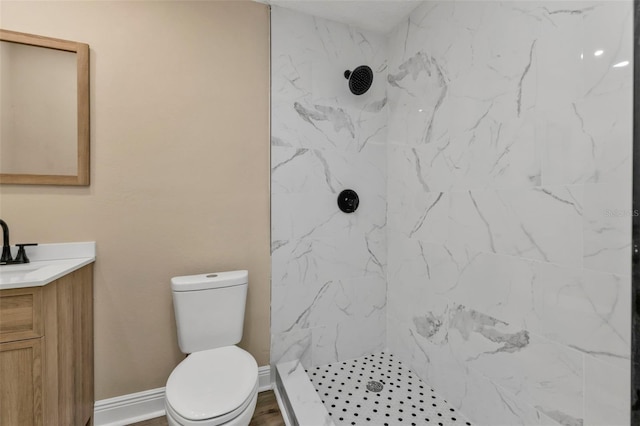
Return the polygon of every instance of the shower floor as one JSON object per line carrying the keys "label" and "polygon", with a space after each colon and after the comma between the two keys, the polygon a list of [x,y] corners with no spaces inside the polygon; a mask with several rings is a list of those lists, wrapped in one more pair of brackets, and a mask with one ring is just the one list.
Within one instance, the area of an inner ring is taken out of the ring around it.
{"label": "shower floor", "polygon": [[472,425],[464,416],[451,406],[429,386],[423,382],[390,354],[382,352],[347,361],[335,363],[308,369],[307,373],[335,425],[369,425],[376,426],[425,425],[453,426]]}

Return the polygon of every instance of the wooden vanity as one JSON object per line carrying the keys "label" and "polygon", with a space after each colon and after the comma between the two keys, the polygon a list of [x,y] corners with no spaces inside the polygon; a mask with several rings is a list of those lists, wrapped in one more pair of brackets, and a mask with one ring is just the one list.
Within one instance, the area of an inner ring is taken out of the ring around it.
{"label": "wooden vanity", "polygon": [[42,286],[0,289],[0,425],[13,426],[43,425],[78,426],[92,425],[94,404],[93,343],[93,264],[89,263]]}

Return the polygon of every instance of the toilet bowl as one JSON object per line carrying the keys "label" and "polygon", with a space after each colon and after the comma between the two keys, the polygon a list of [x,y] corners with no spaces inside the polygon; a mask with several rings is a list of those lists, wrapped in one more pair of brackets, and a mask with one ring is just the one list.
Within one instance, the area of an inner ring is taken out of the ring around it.
{"label": "toilet bowl", "polygon": [[258,388],[258,368],[255,359],[247,352],[235,345],[241,338],[247,282],[247,270],[172,278],[172,290],[178,330],[179,345],[182,351],[189,354],[173,371],[167,381],[165,392],[165,406],[168,423],[172,426],[248,426],[256,407]]}
{"label": "toilet bowl", "polygon": [[242,426],[248,425],[256,405],[258,385],[258,371],[256,362],[250,354],[235,346],[232,346],[193,353],[179,364],[171,374],[167,382],[165,403],[169,424],[177,426],[213,425]]}

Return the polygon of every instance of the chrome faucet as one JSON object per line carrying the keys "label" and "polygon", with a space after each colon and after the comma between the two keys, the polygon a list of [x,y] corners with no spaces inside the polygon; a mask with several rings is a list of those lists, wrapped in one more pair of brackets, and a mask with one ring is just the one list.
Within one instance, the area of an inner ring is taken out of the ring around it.
{"label": "chrome faucet", "polygon": [[10,241],[9,237],[9,228],[5,221],[0,218],[0,225],[2,229],[3,235],[3,241],[2,254],[0,260],[0,264],[5,264],[10,263],[13,261],[11,253]]}

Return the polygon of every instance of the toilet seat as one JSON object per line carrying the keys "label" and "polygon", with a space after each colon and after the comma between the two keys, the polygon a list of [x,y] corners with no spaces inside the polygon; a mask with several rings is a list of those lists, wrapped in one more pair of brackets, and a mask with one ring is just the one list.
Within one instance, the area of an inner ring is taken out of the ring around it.
{"label": "toilet seat", "polygon": [[257,393],[258,381],[258,370],[256,361],[249,353],[235,346],[219,348],[192,353],[175,368],[167,381],[166,392],[167,409],[183,424],[208,424],[215,425],[225,423],[238,416],[249,406]]}

